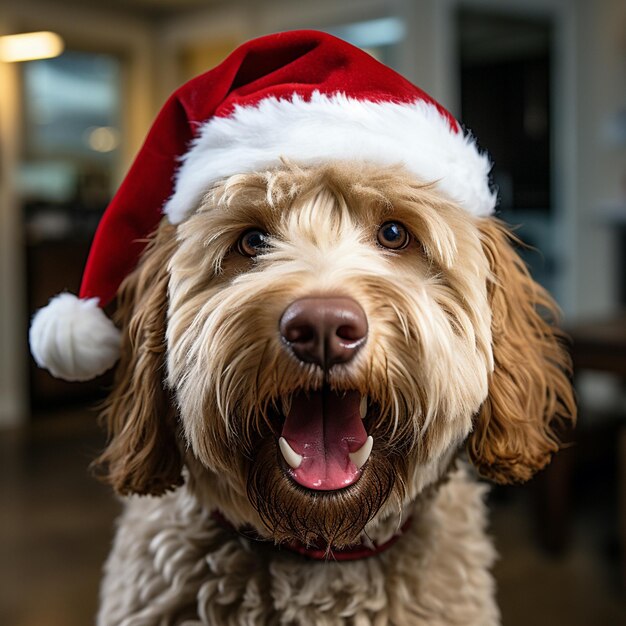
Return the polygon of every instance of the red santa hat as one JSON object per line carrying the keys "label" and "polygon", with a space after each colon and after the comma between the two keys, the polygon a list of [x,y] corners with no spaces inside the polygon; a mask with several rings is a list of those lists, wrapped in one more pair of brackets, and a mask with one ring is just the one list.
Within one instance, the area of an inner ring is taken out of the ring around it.
{"label": "red santa hat", "polygon": [[234,174],[266,169],[279,164],[283,157],[307,165],[329,160],[360,160],[382,165],[401,164],[420,180],[434,183],[438,190],[476,216],[492,214],[496,199],[489,185],[490,163],[449,112],[420,89],[361,50],[328,34],[312,31],[295,31],[258,38],[239,47],[219,66],[181,86],[165,103],[124,181],[103,216],[93,242],[78,297],[66,293],[56,297],[33,317],[30,333],[31,350],[38,364],[65,380],[87,380],[111,368],[119,356],[119,332],[101,309],[114,298],[120,284],[136,265],[148,235],[154,231],[164,214],[174,225],[182,222],[196,210],[204,194],[218,181]]}

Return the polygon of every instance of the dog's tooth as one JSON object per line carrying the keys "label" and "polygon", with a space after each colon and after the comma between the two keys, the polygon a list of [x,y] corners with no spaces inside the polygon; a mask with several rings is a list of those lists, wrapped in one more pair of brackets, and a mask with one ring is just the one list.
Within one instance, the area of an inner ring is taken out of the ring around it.
{"label": "dog's tooth", "polygon": [[279,444],[280,450],[285,460],[290,467],[294,469],[298,469],[302,463],[303,457],[295,452],[291,447],[284,437],[279,437]]}
{"label": "dog's tooth", "polygon": [[362,467],[368,459],[371,453],[373,445],[373,436],[368,436],[366,441],[360,449],[354,452],[349,454],[350,459],[359,470]]}
{"label": "dog's tooth", "polygon": [[360,405],[360,407],[359,407],[361,419],[363,419],[366,417],[367,413],[368,398],[367,395],[366,395],[361,398]]}

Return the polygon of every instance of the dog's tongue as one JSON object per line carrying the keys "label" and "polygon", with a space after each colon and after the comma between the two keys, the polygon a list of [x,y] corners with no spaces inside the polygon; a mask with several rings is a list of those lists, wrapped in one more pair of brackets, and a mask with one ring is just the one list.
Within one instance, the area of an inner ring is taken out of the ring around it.
{"label": "dog's tongue", "polygon": [[350,459],[349,454],[357,451],[365,444],[368,437],[360,415],[360,394],[355,391],[336,393],[325,389],[322,391],[296,394],[292,399],[291,408],[283,426],[282,435],[296,453],[303,457],[302,462],[298,468],[289,470],[294,480],[304,487],[315,490],[336,490],[352,484],[359,478],[361,471]]}

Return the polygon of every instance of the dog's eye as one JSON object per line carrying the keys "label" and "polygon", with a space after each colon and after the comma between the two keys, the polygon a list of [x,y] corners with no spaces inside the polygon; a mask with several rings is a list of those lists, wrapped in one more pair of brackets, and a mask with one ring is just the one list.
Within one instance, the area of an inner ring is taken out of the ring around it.
{"label": "dog's eye", "polygon": [[377,240],[380,245],[386,248],[396,250],[401,249],[407,246],[410,240],[410,235],[406,228],[399,222],[385,222],[379,229],[377,235]]}
{"label": "dog's eye", "polygon": [[267,234],[259,230],[249,230],[244,233],[239,240],[238,245],[238,249],[239,253],[245,256],[252,257],[256,256],[260,252],[267,247],[267,241],[268,237]]}

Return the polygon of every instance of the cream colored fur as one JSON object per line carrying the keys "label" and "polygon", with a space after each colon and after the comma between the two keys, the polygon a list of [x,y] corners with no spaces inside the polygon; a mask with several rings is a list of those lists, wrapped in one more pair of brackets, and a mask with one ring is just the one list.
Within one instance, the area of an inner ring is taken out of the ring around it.
{"label": "cream colored fur", "polygon": [[[176,227],[164,222],[135,273],[128,278],[121,291],[122,360],[106,415],[112,442],[99,460],[119,493],[158,494],[161,498],[129,497],[106,569],[98,626],[201,625],[437,625],[491,626],[499,623],[490,568],[495,553],[485,532],[484,488],[456,459],[467,441],[471,459],[483,474],[501,482],[523,480],[545,465],[558,446],[550,422],[573,413],[566,358],[551,327],[536,311],[537,303],[549,310],[552,302],[530,278],[510,246],[505,231],[491,219],[474,216],[404,170],[338,162],[309,168],[287,163],[265,173],[234,175],[208,192],[194,214]],[[369,398],[371,413],[363,423],[374,439],[373,451],[356,485],[325,495],[297,488],[279,464],[277,412],[300,390],[318,390],[324,384],[335,390],[356,390]],[[299,361],[286,349],[278,333],[279,317],[291,302],[312,295],[350,297],[360,304],[368,319],[368,340],[353,360],[327,370]],[[339,548],[364,540],[382,544],[412,515],[412,525],[390,550],[368,560],[340,563],[313,563],[270,544],[321,538]],[[377,244],[377,229],[390,219],[402,223],[412,235],[410,245],[394,252]],[[237,253],[237,240],[251,227],[269,234],[269,248],[253,259]],[[210,516],[216,508],[235,526],[250,525],[268,542],[257,545],[220,528]],[[386,490],[373,511],[359,516],[376,488]],[[267,497],[266,484],[281,486],[277,501]]]}
{"label": "cream colored fur", "polygon": [[188,626],[221,625],[365,626],[370,624],[396,626],[495,626],[500,620],[494,597],[494,583],[489,570],[496,554],[486,533],[485,488],[469,477],[466,467],[460,467],[429,501],[415,506],[414,521],[406,535],[379,557],[344,563],[308,562],[296,555],[255,544],[221,528],[207,513],[212,503],[201,504],[186,487],[159,499],[131,497],[119,522],[119,528],[102,587],[103,601],[97,626],[139,626],[175,624]]}

